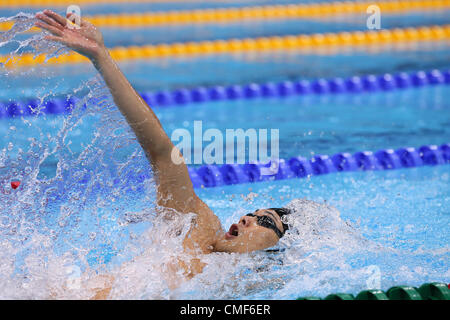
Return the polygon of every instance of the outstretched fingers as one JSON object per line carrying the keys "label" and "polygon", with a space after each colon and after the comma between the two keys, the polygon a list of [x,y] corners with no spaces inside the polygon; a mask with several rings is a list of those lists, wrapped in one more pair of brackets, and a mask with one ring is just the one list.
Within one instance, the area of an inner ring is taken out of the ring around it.
{"label": "outstretched fingers", "polygon": [[65,27],[67,23],[67,19],[58,14],[50,10],[47,9],[42,12],[46,15],[46,16],[52,19],[62,26],[63,27]]}
{"label": "outstretched fingers", "polygon": [[63,30],[48,24],[42,20],[40,20],[35,23],[35,25],[38,27],[48,31],[52,34],[56,36],[62,37],[63,35]]}
{"label": "outstretched fingers", "polygon": [[58,29],[63,30],[64,28],[64,27],[52,18],[44,14],[40,13],[38,13],[37,15],[36,13],[36,18],[43,22]]}

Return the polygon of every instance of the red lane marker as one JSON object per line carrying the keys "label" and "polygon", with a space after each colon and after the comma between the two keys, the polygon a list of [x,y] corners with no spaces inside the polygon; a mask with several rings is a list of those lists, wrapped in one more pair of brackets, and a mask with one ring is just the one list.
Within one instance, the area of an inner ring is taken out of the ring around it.
{"label": "red lane marker", "polygon": [[11,183],[11,187],[14,189],[16,189],[20,186],[21,182],[19,181],[12,181]]}

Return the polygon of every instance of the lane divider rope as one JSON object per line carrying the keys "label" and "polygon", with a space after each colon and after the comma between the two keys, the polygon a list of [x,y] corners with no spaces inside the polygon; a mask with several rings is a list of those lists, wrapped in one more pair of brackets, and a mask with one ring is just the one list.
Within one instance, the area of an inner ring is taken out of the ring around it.
{"label": "lane divider rope", "polygon": [[[362,31],[309,34],[237,39],[193,42],[123,47],[115,47],[110,49],[111,56],[117,61],[182,56],[214,55],[247,52],[255,52],[285,50],[300,50],[355,46],[361,46],[403,43],[425,41],[441,41],[450,39],[450,24],[445,25],[425,26],[414,28],[402,28]],[[0,56],[0,62],[7,68],[32,66],[45,63],[50,65],[86,63],[90,61],[83,56],[72,51],[71,53],[49,58],[44,54],[37,55],[30,53],[25,53],[21,55],[7,56]]]}
{"label": "lane divider rope", "polygon": [[[134,28],[165,25],[201,24],[210,23],[227,23],[240,21],[259,20],[301,19],[322,18],[328,16],[358,14],[366,15],[366,11],[369,6],[374,4],[373,1],[351,2],[341,2],[302,4],[274,5],[232,8],[220,8],[162,12],[152,12],[128,14],[129,13],[87,16],[83,18],[99,27],[107,27]],[[400,13],[413,11],[436,10],[443,10],[450,9],[450,0],[399,0],[397,1],[381,1],[376,3],[382,13],[387,14]],[[12,27],[13,22],[0,23],[0,31],[6,31]],[[35,32],[39,30],[37,27],[30,30]]]}
{"label": "lane divider rope", "polygon": [[189,172],[194,188],[207,188],[238,184],[298,178],[304,178],[338,172],[361,171],[388,170],[417,167],[427,165],[441,165],[450,163],[450,143],[439,145],[427,145],[416,148],[408,147],[396,149],[384,149],[376,152],[366,151],[357,152],[353,154],[347,153],[338,153],[334,155],[318,155],[308,160],[303,157],[293,157],[289,159],[279,159],[277,172],[272,175],[261,175],[261,168],[269,169],[271,164],[251,163],[242,164],[206,165],[196,168],[190,167]]}
{"label": "lane divider rope", "polygon": [[[425,166],[450,165],[450,143],[439,145],[425,145],[418,148],[408,147],[393,149],[383,149],[376,152],[368,151],[363,151],[352,154],[344,152],[331,155],[317,155],[310,159],[299,156],[288,159],[281,159],[277,161],[278,169],[273,171],[274,175],[266,175],[272,163],[266,164],[258,163],[207,165],[196,167],[188,166],[188,172],[194,188],[211,188],[224,186],[281,180],[306,178],[341,172],[362,172],[411,168]],[[135,186],[134,192],[143,190],[145,180],[150,179],[150,173],[131,171],[125,175],[118,177],[113,181],[113,185],[120,185]],[[23,187],[27,184],[26,180],[21,180],[17,186],[11,184],[11,188]],[[83,177],[77,182],[83,184],[89,183],[89,175]],[[261,174],[263,167],[265,174]]]}
{"label": "lane divider rope", "polygon": [[[449,288],[450,284],[435,282],[432,283],[424,283],[419,288],[411,286],[396,286],[389,288],[385,293],[384,291],[375,289],[362,291],[357,294],[356,297],[352,294],[344,293],[336,293],[327,295],[323,300],[450,300],[450,290]],[[309,296],[305,297],[300,297],[296,300],[322,300],[322,298],[313,296]]]}
{"label": "lane divider rope", "polygon": [[[240,85],[201,87],[190,89],[178,89],[173,91],[145,92],[140,93],[141,97],[152,107],[166,107],[222,101],[250,100],[254,99],[287,98],[292,96],[334,94],[355,94],[388,91],[439,85],[450,85],[450,70],[436,70],[418,71],[410,73],[403,72],[392,74],[357,76],[346,78],[337,78],[309,80],[271,82],[259,84],[255,83]],[[62,114],[69,113],[79,102],[78,98],[73,96],[69,97],[52,99],[42,102],[38,98],[25,101],[11,101],[0,104],[0,118],[12,118],[17,117],[50,114]]]}
{"label": "lane divider rope", "polygon": [[[11,7],[15,8],[19,7],[26,7],[33,6],[31,7],[47,6],[51,6],[66,7],[72,4],[74,4],[74,0],[10,0],[3,0],[0,4],[0,8],[4,7],[8,8]],[[76,0],[77,5],[86,5],[119,4],[128,4],[130,1],[120,0]],[[133,0],[132,3],[163,3],[180,2],[179,0]],[[201,2],[198,0],[183,0],[183,2],[190,2],[194,3],[197,2]]]}

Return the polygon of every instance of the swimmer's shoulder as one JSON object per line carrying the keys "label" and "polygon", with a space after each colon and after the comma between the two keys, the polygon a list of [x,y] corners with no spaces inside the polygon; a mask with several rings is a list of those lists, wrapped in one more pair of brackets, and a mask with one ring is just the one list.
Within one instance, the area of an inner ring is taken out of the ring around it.
{"label": "swimmer's shoulder", "polygon": [[196,209],[196,217],[195,215],[193,226],[184,244],[191,244],[187,247],[200,247],[204,253],[209,253],[212,249],[212,245],[215,243],[217,235],[222,230],[222,226],[220,220],[209,207],[208,205],[204,203],[201,199],[198,199],[198,203]]}

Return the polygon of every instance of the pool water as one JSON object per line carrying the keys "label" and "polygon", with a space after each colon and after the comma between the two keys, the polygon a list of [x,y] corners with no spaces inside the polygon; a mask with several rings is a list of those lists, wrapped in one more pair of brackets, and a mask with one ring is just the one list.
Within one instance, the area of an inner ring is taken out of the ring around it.
{"label": "pool water", "polygon": [[[169,58],[125,61],[120,64],[124,72],[139,92],[166,90],[174,90],[180,88],[194,88],[199,86],[230,85],[276,81],[341,77],[345,78],[370,74],[380,75],[385,73],[406,72],[437,69],[442,70],[450,68],[449,49],[449,42],[427,42],[403,47],[387,46],[376,49],[370,48],[358,48],[327,53],[316,53],[296,51],[255,52],[212,56]],[[80,89],[80,84],[94,77],[97,73],[91,64],[80,64],[78,65],[63,65],[49,68],[38,66],[16,73],[13,69],[9,73],[9,80],[0,93],[0,103],[4,101],[40,97],[50,94],[48,87],[52,88],[51,95],[66,95],[75,88]],[[11,46],[11,50],[15,50],[17,44]],[[87,92],[81,91],[79,95],[83,96]]]}
{"label": "pool water", "polygon": [[[170,137],[179,127],[190,132],[192,140],[187,140],[192,147],[190,160],[192,164],[195,154],[200,154],[210,142],[203,141],[201,149],[194,147],[194,128],[195,122],[201,121],[203,132],[214,127],[224,133],[226,129],[267,129],[270,139],[270,129],[279,129],[279,158],[287,158],[298,156],[309,158],[319,154],[330,155],[341,152],[376,151],[387,148],[416,147],[432,143],[439,145],[447,142],[450,135],[450,102],[445,97],[450,94],[450,86],[443,85],[396,91],[384,93],[331,95],[319,96],[314,95],[267,99],[216,102],[186,105],[182,107],[156,108],[156,114]],[[19,148],[26,149],[29,143],[29,138],[50,135],[64,125],[66,118],[58,116],[47,115],[42,117],[28,118],[24,121],[19,118],[2,119],[0,133],[5,139],[0,142],[0,147],[5,148],[12,143],[9,153],[15,153]],[[97,125],[102,117],[92,112],[67,133],[66,143],[70,143],[71,152],[79,155],[92,140],[95,131],[91,129]],[[47,159],[41,170],[53,176],[56,168],[55,160]],[[249,160],[248,142],[245,146],[246,153],[245,160]],[[227,142],[224,138],[223,145],[225,150]],[[224,151],[222,164],[226,161]]]}
{"label": "pool water", "polygon": [[[218,190],[203,190],[198,193],[226,224],[235,221],[240,215],[261,207],[284,206],[295,199],[304,198],[326,203],[338,209],[342,220],[333,221],[333,214],[312,212],[303,223],[315,227],[302,229],[303,233],[291,243],[292,239],[281,240],[280,246],[287,248],[282,259],[287,259],[288,263],[279,267],[279,274],[289,279],[276,291],[256,292],[246,298],[292,298],[311,295],[325,296],[330,292],[347,292],[356,293],[367,288],[371,272],[380,271],[381,289],[404,283],[415,285],[428,281],[445,281],[449,278],[448,240],[449,214],[448,207],[450,199],[449,170],[444,166],[384,172],[334,174],[306,179],[297,179],[228,187]],[[351,248],[347,252],[343,247],[347,245]]]}
{"label": "pool water", "polygon": [[[15,71],[1,69],[1,101],[35,98],[48,99],[69,93],[82,99],[72,113],[62,116],[43,115],[35,117],[0,118],[0,298],[47,298],[52,291],[65,298],[85,298],[87,293],[73,285],[63,292],[57,290],[72,283],[74,270],[84,274],[107,271],[117,278],[110,298],[241,299],[291,299],[306,295],[324,296],[332,292],[356,293],[367,288],[387,288],[400,284],[416,285],[431,281],[448,282],[449,276],[450,173],[448,164],[388,171],[348,172],[294,179],[197,189],[198,194],[218,216],[225,228],[245,214],[258,208],[288,206],[296,212],[291,218],[292,228],[276,247],[280,251],[273,253],[229,254],[219,253],[201,257],[207,264],[203,273],[171,289],[163,271],[175,254],[181,254],[181,242],[189,227],[189,217],[168,223],[154,214],[155,192],[150,167],[134,136],[112,102],[110,95],[90,65],[53,67],[39,67]],[[194,121],[202,121],[204,129],[279,129],[281,159],[300,155],[309,158],[315,155],[448,143],[450,134],[449,86],[439,85],[413,89],[367,94],[315,95],[245,101],[225,101],[155,109],[167,134],[181,127],[192,132]],[[159,90],[212,85],[342,76],[438,68],[448,68],[448,44],[442,43],[399,50],[385,50],[375,53],[364,50],[332,55],[310,55],[297,52],[249,56],[245,55],[142,61],[120,64],[138,91]],[[20,179],[21,187],[12,191],[9,182]],[[133,266],[126,263],[137,256],[141,256]],[[175,237],[174,229],[183,231]]]}

